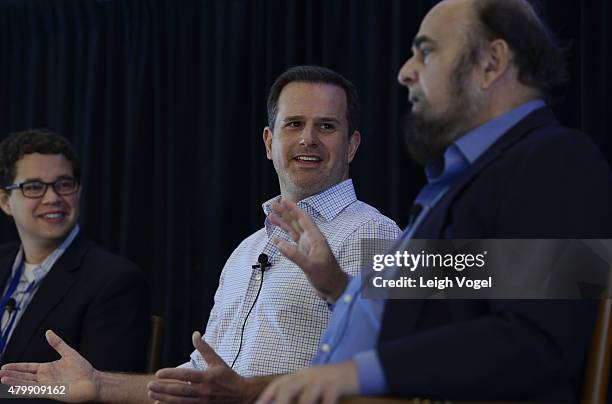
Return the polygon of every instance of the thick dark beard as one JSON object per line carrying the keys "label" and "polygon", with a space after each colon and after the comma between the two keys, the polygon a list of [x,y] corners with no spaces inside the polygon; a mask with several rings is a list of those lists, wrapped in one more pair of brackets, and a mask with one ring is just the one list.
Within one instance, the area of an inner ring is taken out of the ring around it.
{"label": "thick dark beard", "polygon": [[441,113],[431,114],[432,108],[423,97],[417,101],[422,104],[422,113],[416,114],[412,113],[410,108],[405,114],[404,119],[404,137],[407,150],[413,159],[419,164],[423,166],[440,160],[448,146],[474,126],[475,115],[481,107],[482,103],[469,87],[468,78],[473,65],[467,59],[459,59],[454,69],[454,73],[449,82],[450,103],[447,109]]}
{"label": "thick dark beard", "polygon": [[409,108],[405,115],[405,143],[408,151],[411,156],[419,165],[424,166],[442,158],[443,153],[450,144],[459,137],[460,133],[457,127],[457,123],[453,116],[446,114],[441,117],[431,117],[420,114],[416,115],[412,113]]}

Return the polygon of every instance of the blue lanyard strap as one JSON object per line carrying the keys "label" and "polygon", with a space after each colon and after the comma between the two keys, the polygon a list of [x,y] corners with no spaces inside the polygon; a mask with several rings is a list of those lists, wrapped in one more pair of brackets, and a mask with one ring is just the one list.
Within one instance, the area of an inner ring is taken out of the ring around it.
{"label": "blue lanyard strap", "polygon": [[4,352],[4,351],[8,338],[9,334],[13,327],[17,316],[17,313],[19,309],[17,306],[15,309],[13,309],[10,315],[10,319],[6,328],[0,337],[0,357]]}
{"label": "blue lanyard strap", "polygon": [[17,268],[14,275],[11,280],[8,288],[6,292],[3,296],[0,302],[0,308],[3,314],[8,302],[14,293],[16,289],[21,277],[24,270],[25,265],[23,261]]}
{"label": "blue lanyard strap", "polygon": [[[9,301],[14,293],[23,273],[25,265],[23,260],[15,272],[10,282],[9,286],[0,303],[0,318],[3,316]],[[0,337],[0,354],[3,353],[11,330],[14,326],[19,308],[15,307],[10,314],[10,318],[6,328]],[[32,289],[35,283],[33,280],[24,293],[29,293]]]}
{"label": "blue lanyard strap", "polygon": [[[0,357],[2,356],[12,329],[15,325],[16,318],[18,313],[21,309],[21,307],[17,306],[12,311],[10,314],[10,318],[6,328],[0,337]],[[27,295],[32,292],[37,283],[34,279],[28,286],[22,295]]]}

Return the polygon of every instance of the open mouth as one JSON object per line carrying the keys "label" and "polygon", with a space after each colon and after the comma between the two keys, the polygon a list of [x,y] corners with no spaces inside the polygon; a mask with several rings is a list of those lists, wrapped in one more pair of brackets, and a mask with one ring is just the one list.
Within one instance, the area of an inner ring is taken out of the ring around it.
{"label": "open mouth", "polygon": [[67,215],[67,213],[65,212],[51,212],[40,215],[40,217],[46,220],[53,221],[60,221],[64,219]]}
{"label": "open mouth", "polygon": [[321,158],[317,156],[300,155],[293,157],[293,159],[302,162],[316,163],[322,161],[322,159]]}

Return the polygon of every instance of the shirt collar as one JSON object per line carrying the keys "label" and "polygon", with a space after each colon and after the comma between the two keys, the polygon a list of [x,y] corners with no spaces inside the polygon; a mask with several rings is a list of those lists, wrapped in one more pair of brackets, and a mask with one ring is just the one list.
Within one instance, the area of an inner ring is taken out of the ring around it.
{"label": "shirt collar", "polygon": [[503,114],[468,132],[452,143],[446,150],[444,154],[443,164],[431,164],[425,167],[425,171],[428,182],[436,182],[454,176],[473,163],[487,150],[504,134],[526,116],[535,110],[545,106],[544,100],[536,99],[525,103]]}
{"label": "shirt collar", "polygon": [[[298,202],[297,205],[308,213],[313,217],[318,216],[322,217],[326,221],[331,221],[343,210],[349,205],[357,200],[353,184],[351,179],[347,179],[319,193],[306,198]],[[277,202],[281,200],[281,196],[279,195],[265,202],[262,206],[267,218],[271,210],[271,206],[273,202]]]}
{"label": "shirt collar", "polygon": [[[33,269],[33,274],[36,281],[37,282],[44,278],[51,269],[57,260],[62,256],[65,251],[71,244],[78,234],[80,230],[79,224],[77,224],[58,248],[57,248]],[[13,266],[13,273],[16,271],[18,266],[22,264],[24,255],[23,247],[22,245],[15,259]]]}

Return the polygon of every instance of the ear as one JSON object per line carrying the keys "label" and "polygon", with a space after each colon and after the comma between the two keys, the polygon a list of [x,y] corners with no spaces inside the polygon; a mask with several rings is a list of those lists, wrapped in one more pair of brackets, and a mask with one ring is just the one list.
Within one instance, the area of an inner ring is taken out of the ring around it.
{"label": "ear", "polygon": [[482,59],[481,64],[483,76],[481,85],[482,89],[488,89],[501,77],[507,72],[510,63],[511,53],[507,42],[501,39],[496,39],[490,43],[486,49],[482,53]]}
{"label": "ear", "polygon": [[81,181],[79,184],[79,187],[76,195],[78,203],[79,201],[80,203],[80,199],[82,192],[83,188],[83,184]]}
{"label": "ear", "polygon": [[348,150],[348,163],[352,162],[353,159],[356,154],[358,148],[360,144],[361,138],[360,132],[359,131],[355,131],[349,139]]}
{"label": "ear", "polygon": [[1,190],[0,191],[0,207],[5,214],[9,216],[12,216],[11,212],[11,207],[9,202],[10,194],[6,191],[3,189]]}
{"label": "ear", "polygon": [[267,126],[264,128],[263,135],[263,139],[265,146],[266,151],[266,155],[269,160],[272,160],[272,138],[273,134],[271,129]]}

